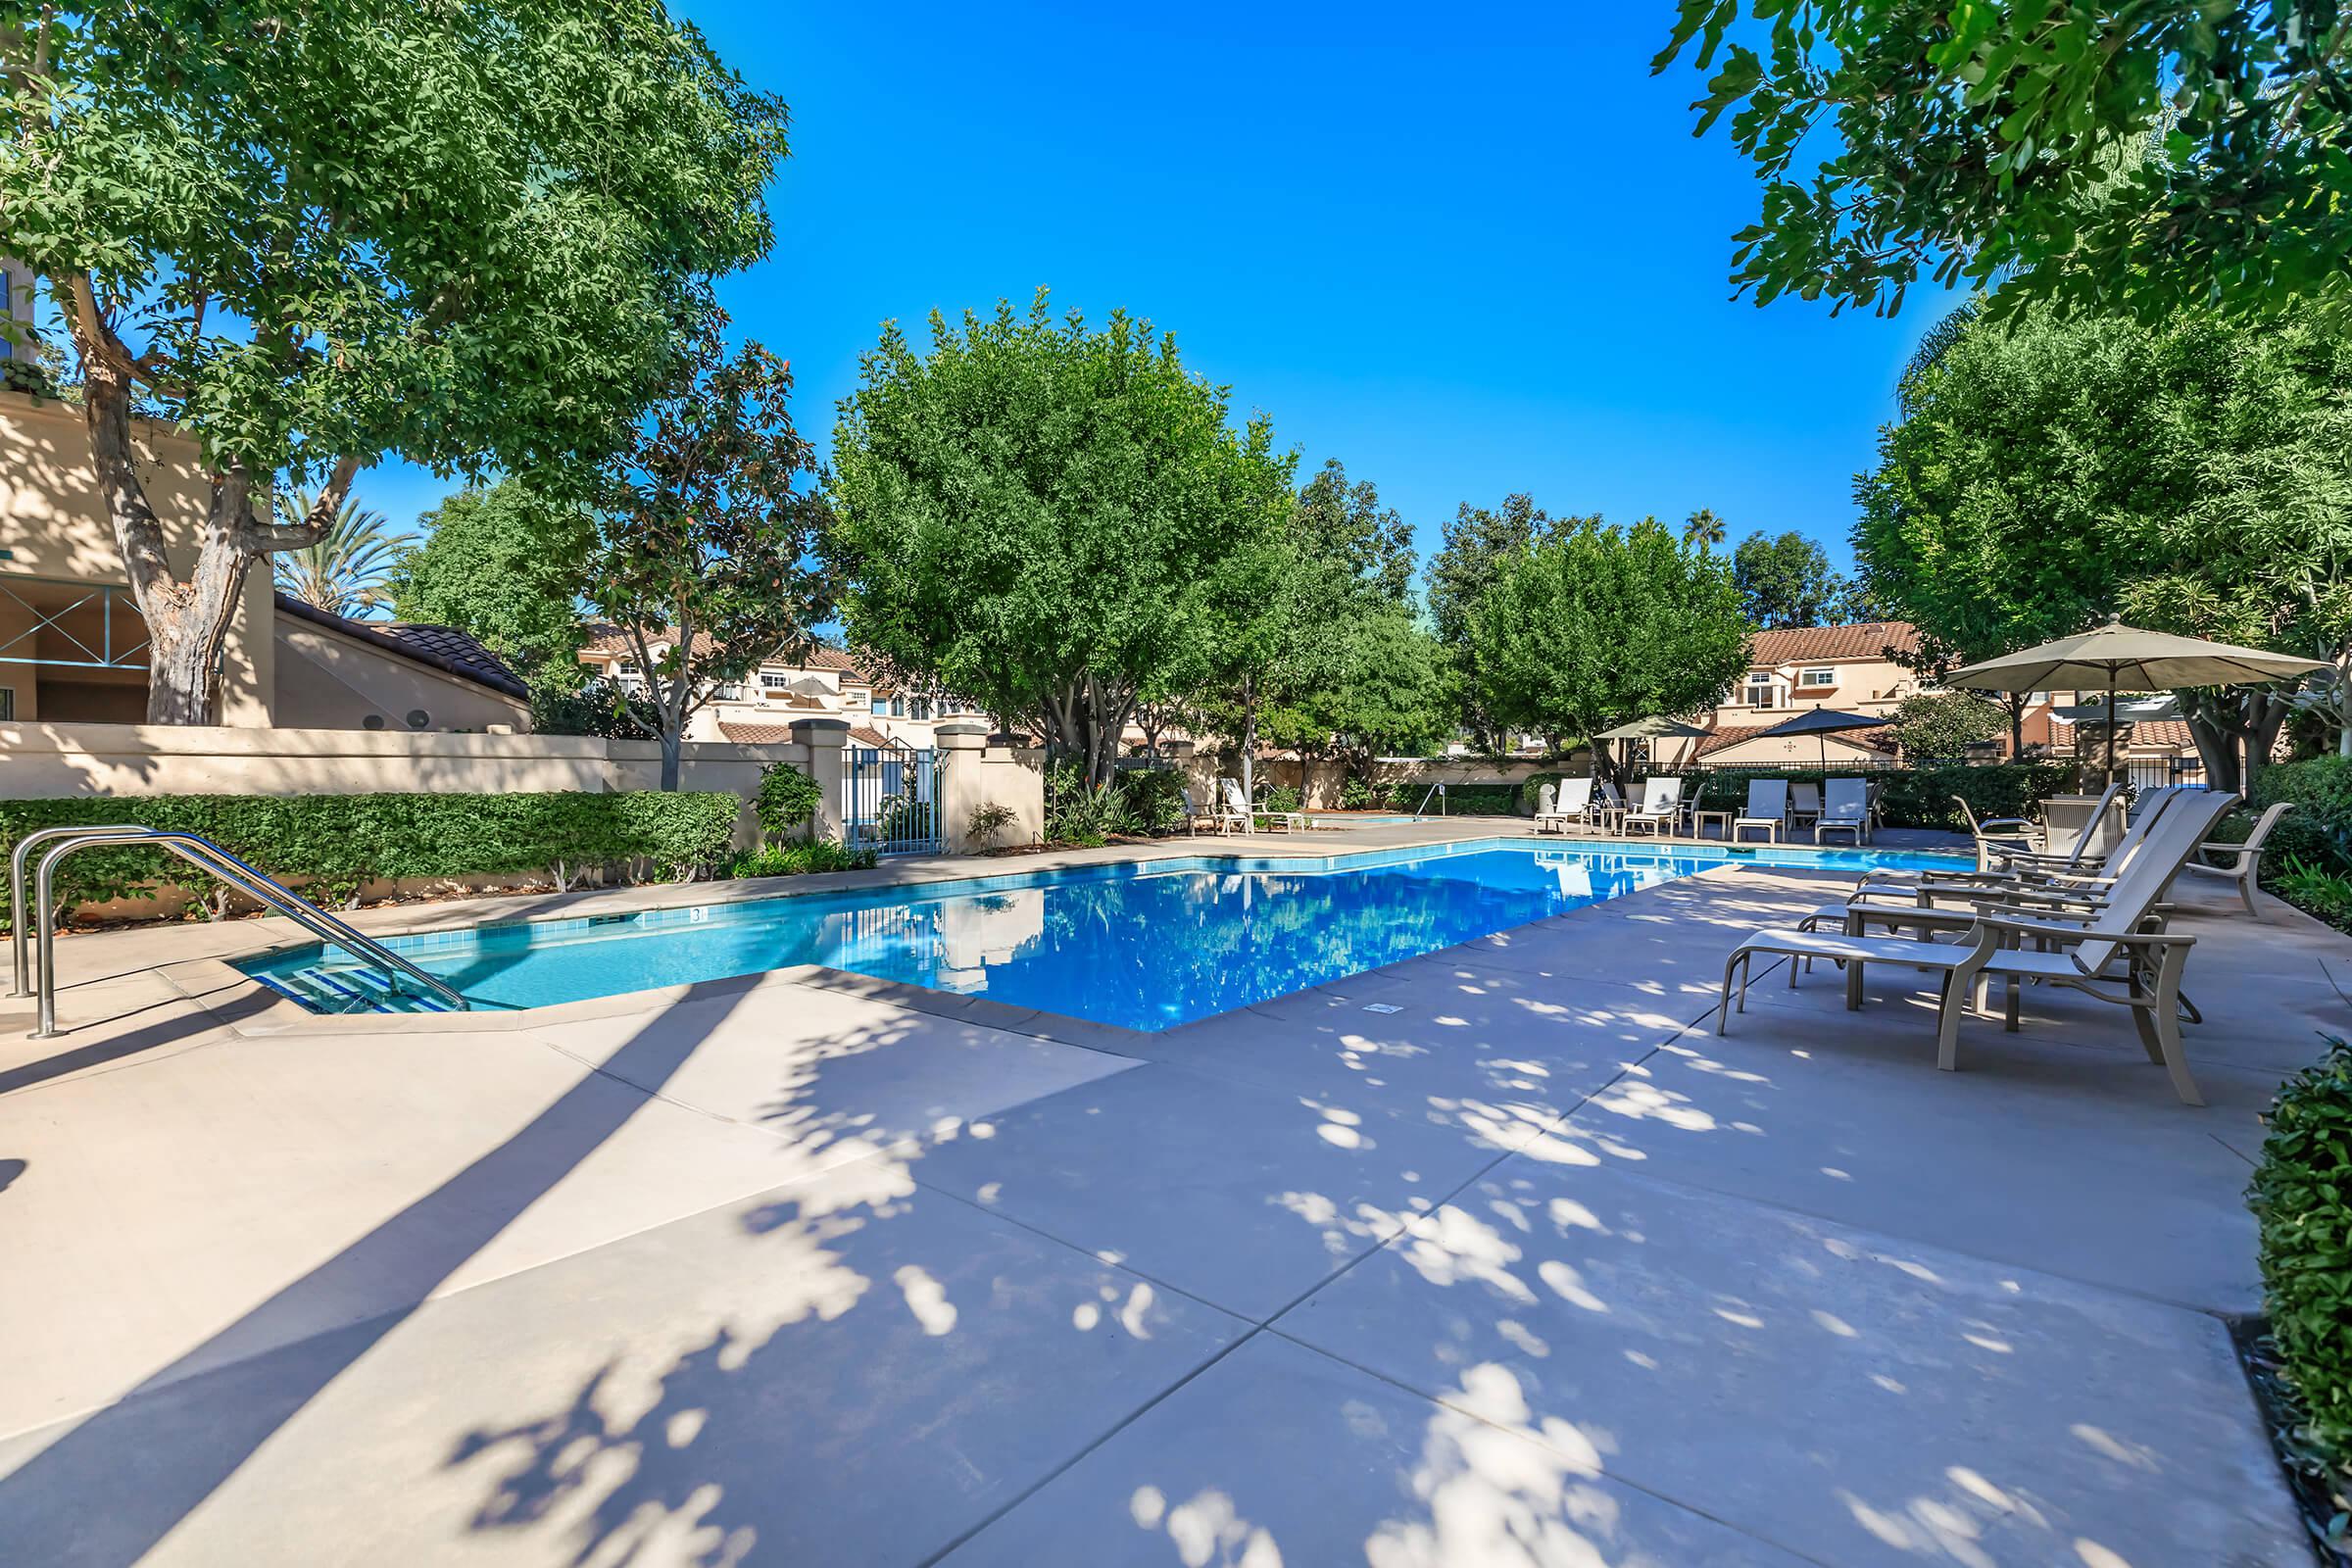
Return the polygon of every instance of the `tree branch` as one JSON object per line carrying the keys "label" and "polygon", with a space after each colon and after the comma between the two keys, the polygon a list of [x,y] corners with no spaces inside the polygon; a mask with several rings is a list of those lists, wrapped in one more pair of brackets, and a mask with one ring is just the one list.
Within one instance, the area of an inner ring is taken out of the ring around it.
{"label": "tree branch", "polygon": [[354,457],[339,458],[328,478],[314,498],[312,507],[301,523],[286,525],[261,523],[250,505],[246,505],[235,524],[241,545],[259,554],[308,548],[321,541],[347,499],[360,464]]}

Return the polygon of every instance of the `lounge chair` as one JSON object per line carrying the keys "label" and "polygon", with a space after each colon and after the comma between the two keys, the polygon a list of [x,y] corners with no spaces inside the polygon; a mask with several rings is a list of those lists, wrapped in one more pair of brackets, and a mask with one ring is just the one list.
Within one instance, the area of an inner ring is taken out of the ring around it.
{"label": "lounge chair", "polygon": [[[2193,1106],[2204,1103],[2185,1064],[2179,1027],[2181,976],[2193,939],[2165,930],[2156,910],[2165,891],[2211,826],[2234,805],[2235,797],[2216,791],[2209,798],[2172,809],[2152,829],[2130,867],[2099,902],[2072,906],[1989,900],[1979,904],[1950,941],[1864,934],[1866,924],[1881,915],[1854,908],[1842,933],[1777,929],[1754,931],[1726,959],[1717,1033],[1727,1033],[1730,1012],[1741,1011],[1755,955],[1786,955],[1792,989],[1802,960],[1827,958],[1845,966],[1848,1007],[1860,1006],[1866,964],[1892,964],[1942,974],[1936,1062],[1941,1070],[1957,1070],[1957,1026],[1974,991],[1995,979],[2006,983],[2005,1028],[2018,1028],[2019,991],[2025,981],[2064,986],[2130,1009],[2148,1058],[2165,1066],[2180,1101]],[[1958,912],[1914,910],[1914,917]],[[1889,907],[1885,918],[1896,920],[1903,912]]]}
{"label": "lounge chair", "polygon": [[1588,820],[1593,785],[1592,777],[1562,779],[1555,789],[1548,785],[1541,792],[1536,826],[1538,832],[1565,831],[1572,825],[1580,825]]}
{"label": "lounge chair", "polygon": [[1184,824],[1190,834],[1197,836],[1204,825],[1213,831],[1221,834],[1229,830],[1228,819],[1222,809],[1203,809],[1199,804],[1191,787],[1187,785],[1179,788]]}
{"label": "lounge chair", "polygon": [[1766,830],[1769,842],[1779,842],[1788,824],[1789,783],[1784,779],[1750,779],[1745,808],[1732,823],[1730,835],[1732,842],[1740,842],[1743,829],[1754,828]]}
{"label": "lounge chair", "polygon": [[1266,823],[1268,831],[1276,830],[1306,831],[1309,821],[1303,811],[1279,811],[1251,807],[1238,778],[1227,776],[1221,780],[1228,816],[1238,816],[1245,831],[1254,830],[1260,822]]}
{"label": "lounge chair", "polygon": [[[2292,803],[2276,803],[2263,813],[2246,842],[2238,844],[2208,842],[2198,846],[2198,852],[2182,866],[2185,873],[2226,879],[2234,883],[2246,911],[2259,920],[2262,916],[2253,897],[2260,862],[2268,838],[2279,818],[2292,808]],[[2229,857],[2226,861],[2217,857]]]}
{"label": "lounge chair", "polygon": [[2036,852],[2042,848],[2041,834],[2036,824],[2026,818],[1977,818],[1970,802],[1957,794],[1953,798],[1957,804],[1977,850],[1977,870],[1989,870],[1994,853],[2001,851]]}
{"label": "lounge chair", "polygon": [[1800,829],[1810,826],[1819,819],[1823,811],[1823,799],[1821,786],[1810,781],[1795,781],[1790,786],[1789,819],[1794,827]]}
{"label": "lounge chair", "polygon": [[1632,837],[1638,827],[1651,836],[1670,835],[1676,831],[1683,814],[1682,793],[1683,781],[1678,777],[1652,777],[1644,781],[1642,802],[1640,808],[1625,815],[1623,832]]}
{"label": "lounge chair", "polygon": [[1867,781],[1859,778],[1835,778],[1827,782],[1827,804],[1812,825],[1816,844],[1825,843],[1825,834],[1847,833],[1857,848],[1869,841],[1871,828]]}
{"label": "lounge chair", "polygon": [[[1964,904],[2020,893],[2101,897],[2138,854],[2170,802],[2178,798],[2202,799],[2206,792],[2169,789],[2155,792],[2148,807],[2136,815],[2110,852],[2096,858],[2084,853],[2081,843],[2064,856],[2012,855],[2001,858],[1992,870],[1908,872],[1874,870],[1866,873],[1854,894],[1854,900],[1903,898],[1924,906],[1940,900]],[[1812,916],[1833,927],[1841,923],[1826,908]]]}

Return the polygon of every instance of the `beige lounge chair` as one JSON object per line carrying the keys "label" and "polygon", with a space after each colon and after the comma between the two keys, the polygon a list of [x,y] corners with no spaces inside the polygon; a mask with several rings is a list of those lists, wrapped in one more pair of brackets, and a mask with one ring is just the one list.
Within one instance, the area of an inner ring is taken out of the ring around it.
{"label": "beige lounge chair", "polygon": [[[1726,960],[1717,1033],[1727,1033],[1730,1012],[1742,1011],[1755,955],[1788,956],[1792,989],[1803,960],[1827,958],[1845,966],[1848,1007],[1860,1006],[1866,964],[1891,964],[1942,974],[1936,1065],[1956,1071],[1958,1023],[1974,990],[1995,979],[2006,983],[2005,1028],[2018,1028],[2020,988],[2025,981],[2064,986],[2130,1009],[2148,1058],[2164,1065],[2181,1102],[2196,1106],[2204,1102],[2187,1069],[2179,1029],[2181,976],[2192,939],[2164,930],[2155,908],[2180,867],[2235,797],[2216,791],[2211,800],[2166,812],[2107,898],[2072,909],[1991,900],[1980,904],[1950,941],[1863,934],[1864,922],[1879,917],[1853,908],[1845,932],[1763,929],[1742,940]],[[1912,910],[1914,917],[1959,912]]]}
{"label": "beige lounge chair", "polygon": [[1859,778],[1835,778],[1827,781],[1827,803],[1812,824],[1815,842],[1820,845],[1830,833],[1847,833],[1857,848],[1868,842],[1871,834],[1870,808],[1867,782]]}
{"label": "beige lounge chair", "polygon": [[1191,786],[1180,786],[1179,791],[1185,826],[1191,835],[1197,836],[1204,826],[1220,834],[1230,830],[1227,818],[1221,809],[1204,809],[1199,805]]}
{"label": "beige lounge chair", "polygon": [[1269,830],[1305,831],[1309,824],[1303,811],[1273,811],[1262,808],[1252,808],[1245,794],[1240,779],[1228,776],[1221,779],[1227,816],[1239,818],[1245,831],[1254,830],[1261,821]]}
{"label": "beige lounge chair", "polygon": [[1642,808],[1626,814],[1623,831],[1630,837],[1640,828],[1649,836],[1670,835],[1676,830],[1683,813],[1681,795],[1684,782],[1678,777],[1655,777],[1644,780]]}
{"label": "beige lounge chair", "polygon": [[1580,825],[1589,820],[1593,782],[1591,777],[1561,779],[1556,786],[1546,785],[1540,795],[1536,825],[1538,832],[1558,831],[1565,832],[1571,825]]}
{"label": "beige lounge chair", "polygon": [[2188,874],[2226,879],[2234,883],[2246,911],[2258,919],[2263,918],[2253,897],[2260,863],[2267,841],[2279,818],[2294,807],[2284,802],[2268,807],[2244,844],[2206,842],[2182,868]]}
{"label": "beige lounge chair", "polygon": [[1788,824],[1789,785],[1786,779],[1750,779],[1745,808],[1740,815],[1732,820],[1730,837],[1733,843],[1740,842],[1743,830],[1752,828],[1766,830],[1769,842],[1779,842]]}
{"label": "beige lounge chair", "polygon": [[1821,786],[1810,781],[1794,781],[1790,787],[1789,820],[1793,828],[1802,829],[1817,821],[1823,812],[1823,799]]}

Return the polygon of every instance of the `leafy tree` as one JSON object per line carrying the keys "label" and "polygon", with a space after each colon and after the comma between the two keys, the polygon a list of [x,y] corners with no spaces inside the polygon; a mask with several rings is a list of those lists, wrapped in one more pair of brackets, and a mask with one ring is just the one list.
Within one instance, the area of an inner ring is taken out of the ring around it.
{"label": "leafy tree", "polygon": [[1296,532],[1315,542],[1316,554],[1345,564],[1348,578],[1374,599],[1400,606],[1409,599],[1415,562],[1411,527],[1396,509],[1382,507],[1377,487],[1370,479],[1350,483],[1342,461],[1328,458],[1321,468],[1298,493]]}
{"label": "leafy tree", "polygon": [[763,661],[811,645],[808,630],[831,612],[822,576],[809,559],[824,509],[821,496],[801,486],[816,470],[814,453],[790,422],[790,368],[755,341],[728,358],[715,329],[701,336],[692,364],[651,408],[635,441],[604,476],[596,553],[586,575],[585,596],[591,607],[620,629],[646,677],[654,727],[662,747],[662,789],[678,789],[681,748],[688,723],[724,683],[741,680]]}
{"label": "leafy tree", "polygon": [[1693,46],[1698,69],[1714,73],[1699,103],[1701,135],[1728,111],[1735,141],[1765,180],[1761,221],[1736,236],[1734,282],[1763,303],[1785,292],[1893,311],[1917,276],[2000,283],[1999,309],[2036,300],[2161,319],[2180,306],[2283,316],[2304,301],[2345,299],[2344,256],[2352,234],[2352,76],[2342,66],[2352,31],[2335,0],[2243,0],[2116,7],[2072,0],[2031,6],[1950,5],[1947,0],[1686,0],[1657,71]]}
{"label": "leafy tree", "polygon": [[1851,597],[1850,584],[1832,568],[1823,547],[1798,532],[1789,531],[1776,537],[1754,532],[1741,541],[1733,555],[1734,575],[1747,617],[1765,629],[1837,623]]}
{"label": "leafy tree", "polygon": [[347,495],[338,507],[326,508],[318,493],[289,495],[281,492],[276,499],[280,517],[285,526],[300,527],[316,513],[330,515],[324,531],[311,544],[277,554],[272,559],[276,587],[306,603],[341,616],[371,610],[387,597],[387,578],[401,548],[384,530],[386,518]]}
{"label": "leafy tree", "polygon": [[1499,576],[1503,564],[1534,543],[1587,519],[1553,519],[1525,493],[1513,493],[1495,511],[1461,503],[1454,519],[1445,526],[1441,549],[1426,568],[1426,592],[1433,632],[1450,667],[1447,673],[1460,704],[1461,715],[1481,749],[1495,755],[1505,750],[1505,737],[1494,714],[1484,707],[1473,630],[1478,609]]}
{"label": "leafy tree", "polygon": [[1352,776],[1363,777],[1377,756],[1425,756],[1439,747],[1455,725],[1449,693],[1441,673],[1439,647],[1407,605],[1375,603],[1327,628],[1320,679],[1269,710],[1263,729],[1267,739],[1279,748],[1340,760]]}
{"label": "leafy tree", "polygon": [[1730,562],[1678,542],[1666,527],[1648,521],[1626,529],[1586,520],[1507,555],[1472,620],[1482,702],[1502,723],[1582,739],[1635,718],[1710,708],[1746,668],[1750,631]]}
{"label": "leafy tree", "polygon": [[1690,514],[1684,526],[1683,541],[1707,550],[1722,545],[1727,537],[1727,523],[1709,509],[1702,508]]}
{"label": "leafy tree", "polygon": [[581,691],[587,673],[578,657],[585,637],[576,604],[597,547],[596,519],[586,505],[546,493],[512,477],[491,487],[463,489],[423,514],[424,538],[402,556],[388,584],[397,617],[455,626],[474,636],[523,678],[540,700]]}
{"label": "leafy tree", "polygon": [[2008,725],[2005,706],[1967,690],[1916,694],[1904,699],[1897,708],[1890,733],[1906,756],[1914,760],[1950,760],[1964,758],[1970,745],[1993,739]]}
{"label": "leafy tree", "polygon": [[[205,723],[215,711],[213,668],[253,562],[323,536],[361,469],[390,451],[427,465],[532,469],[610,450],[676,356],[675,328],[707,314],[707,276],[756,260],[771,240],[761,193],[783,146],[783,106],[747,88],[655,0],[390,5],[335,0],[263,11],[186,0],[64,8],[0,4],[9,131],[0,141],[0,204],[9,251],[37,272],[60,310],[80,363],[82,399],[104,504],[151,642],[150,721]],[[151,503],[130,437],[134,403],[176,421],[196,437],[212,486],[207,514],[174,539]],[[314,486],[312,508],[293,525],[270,521],[282,483]]]}
{"label": "leafy tree", "polygon": [[[1919,628],[1929,666],[1968,662],[2083,629],[2118,611],[2138,623],[2327,659],[2352,675],[2352,612],[2341,581],[2352,530],[2347,488],[2352,469],[2352,354],[2341,337],[2313,326],[2249,326],[2189,313],[2157,329],[2113,318],[2062,318],[2029,310],[2007,324],[1968,323],[1904,384],[1904,419],[1882,433],[1879,468],[1859,481],[1855,548],[1876,590]],[[2229,788],[2242,782],[2241,759],[2258,767],[2292,701],[2276,686],[2182,693],[2183,707],[2214,783]]]}
{"label": "leafy tree", "polygon": [[966,312],[958,328],[933,314],[930,353],[918,356],[895,322],[886,327],[835,430],[834,516],[824,538],[852,643],[982,703],[990,712],[1039,723],[1056,757],[1081,763],[1088,788],[1106,780],[1124,728],[1141,702],[1170,698],[1212,669],[1233,559],[1280,523],[1291,498],[1263,484],[1275,454],[1262,419],[1237,431],[1227,422],[1228,395],[1185,370],[1173,339],[1119,312],[1094,331],[1075,313],[1055,322],[1042,291],[1024,315],[1003,303],[988,319]]}

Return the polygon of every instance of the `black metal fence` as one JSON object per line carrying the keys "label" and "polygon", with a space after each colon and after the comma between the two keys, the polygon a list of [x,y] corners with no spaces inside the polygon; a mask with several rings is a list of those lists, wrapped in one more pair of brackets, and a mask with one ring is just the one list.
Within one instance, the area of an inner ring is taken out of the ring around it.
{"label": "black metal fence", "polygon": [[940,792],[941,770],[937,755],[930,749],[851,745],[843,749],[845,779],[844,844],[851,849],[870,849],[881,855],[939,853],[943,847]]}

